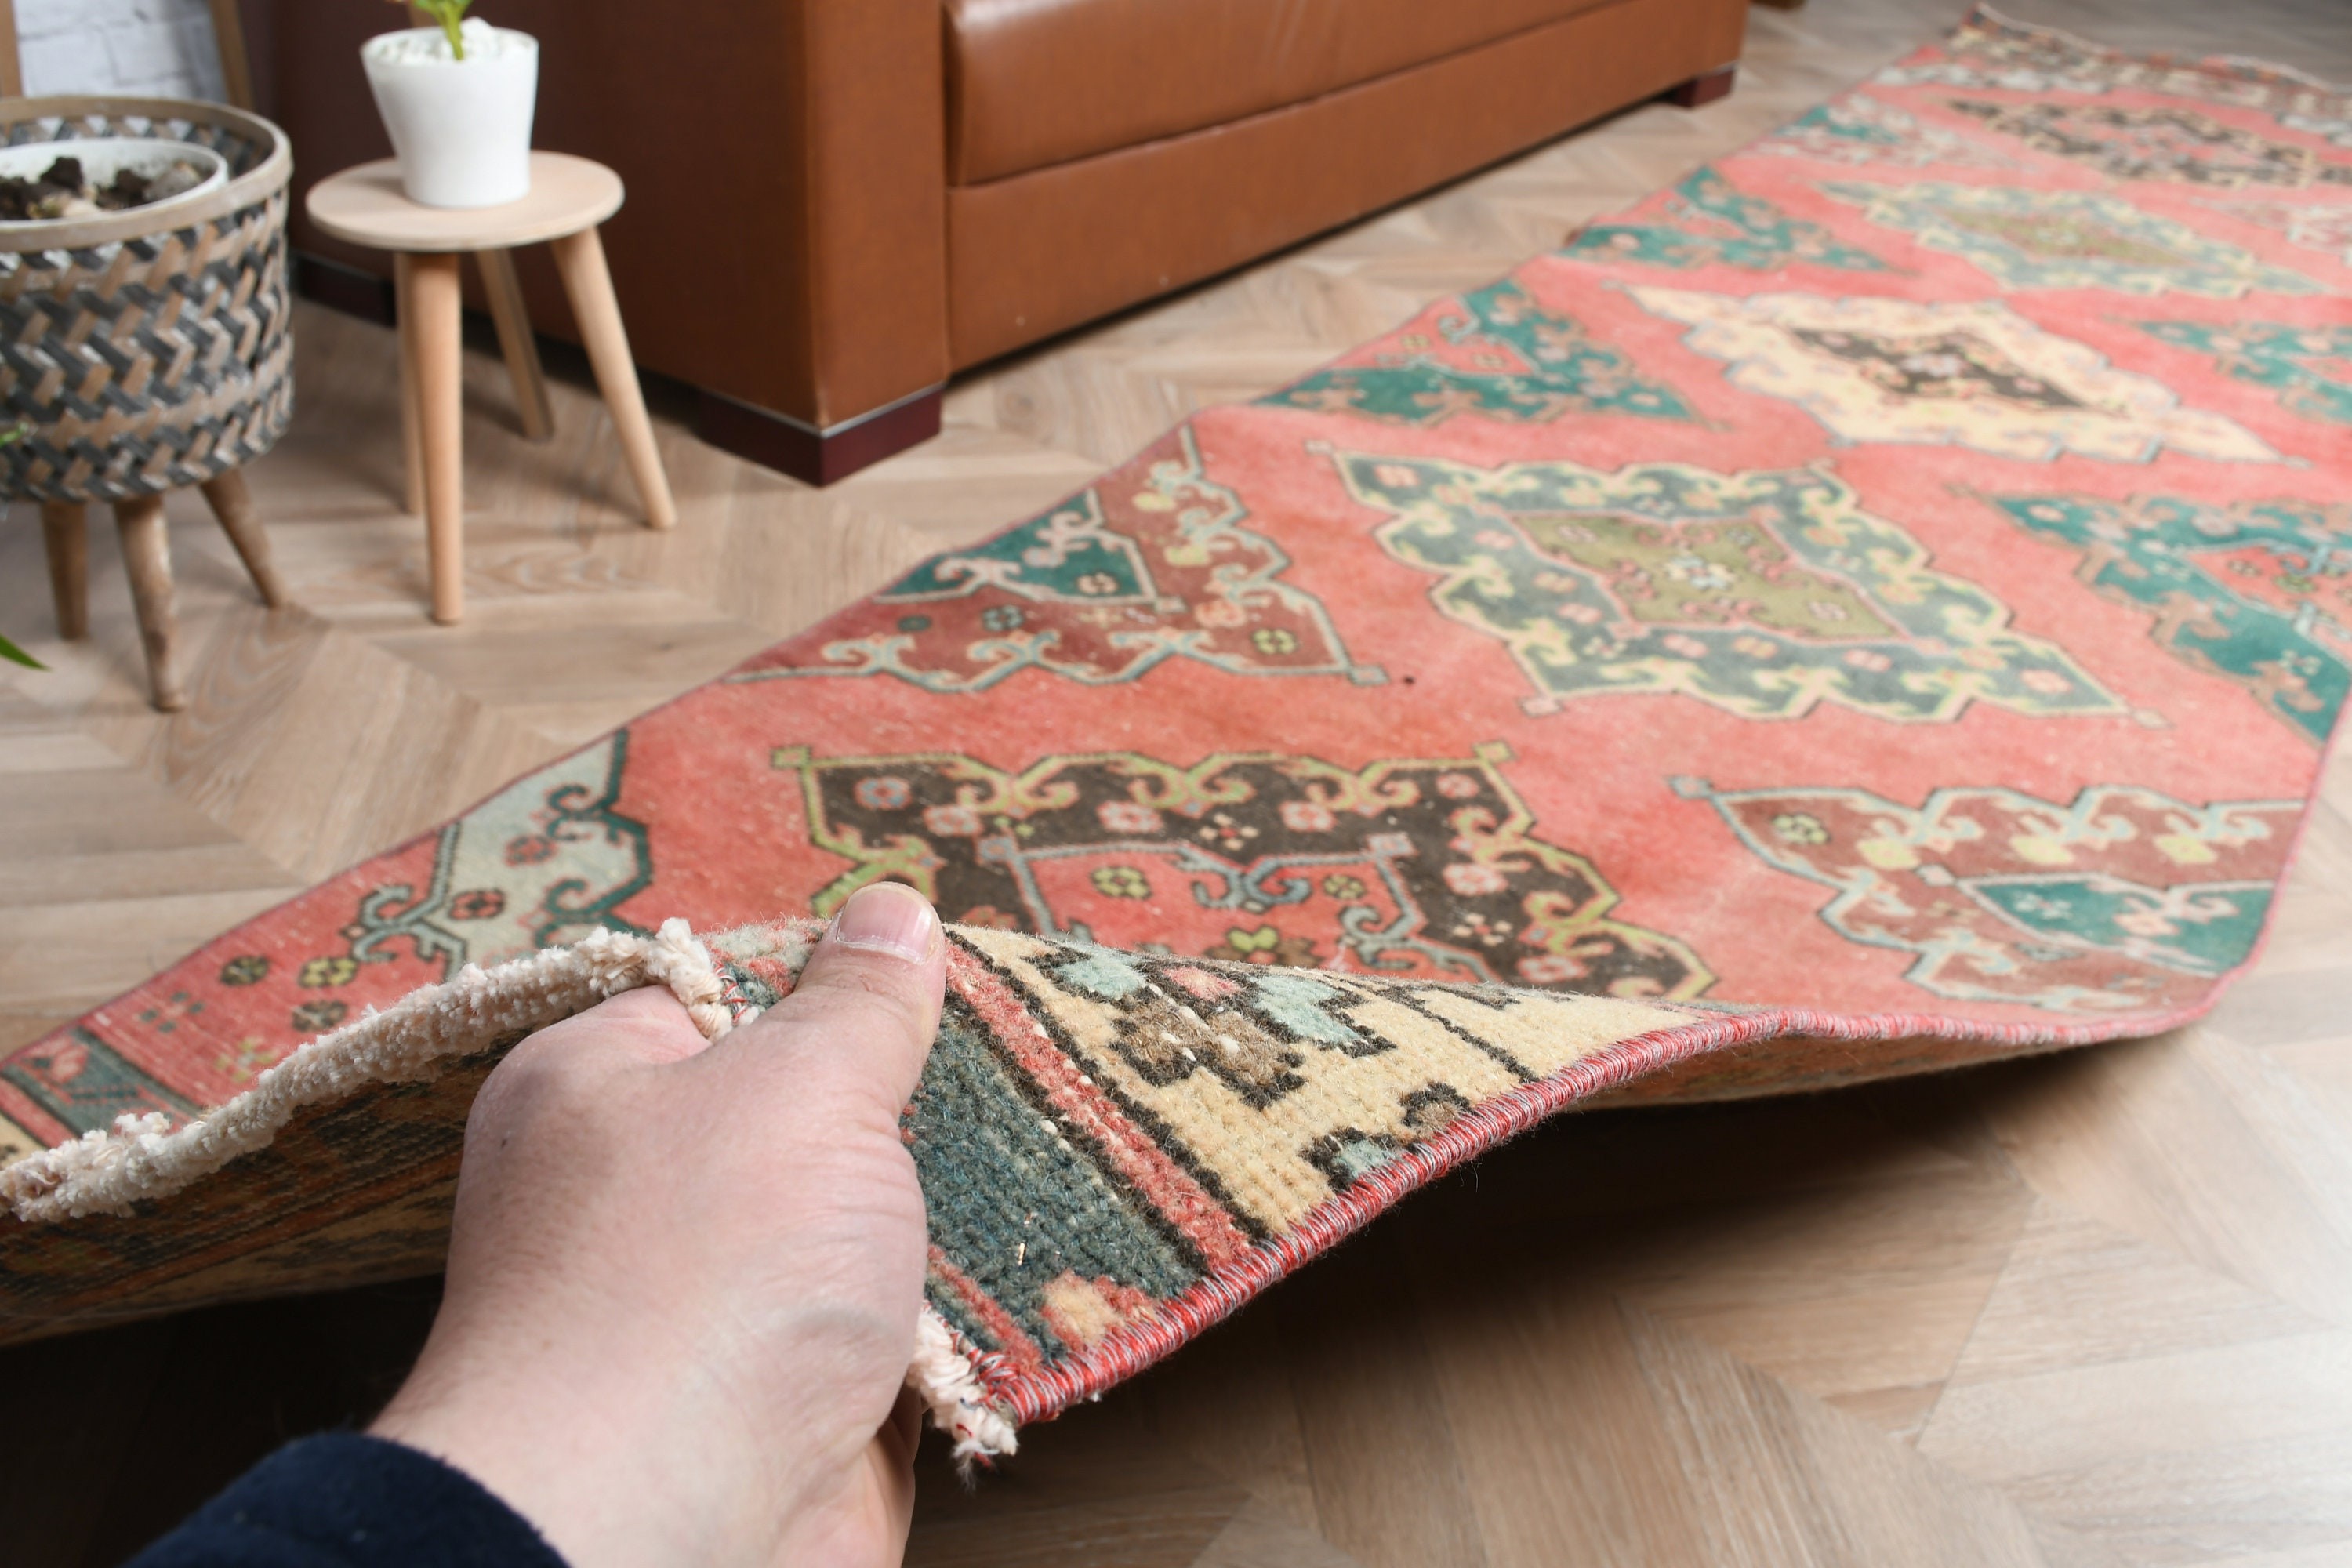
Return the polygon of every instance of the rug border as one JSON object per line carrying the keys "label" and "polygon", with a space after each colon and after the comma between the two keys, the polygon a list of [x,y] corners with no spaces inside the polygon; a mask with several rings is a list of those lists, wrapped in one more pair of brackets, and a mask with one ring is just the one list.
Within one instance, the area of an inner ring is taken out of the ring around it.
{"label": "rug border", "polygon": [[2287,64],[2253,56],[2232,54],[2189,56],[2163,51],[2137,53],[2049,24],[2030,22],[2009,15],[1985,0],[1976,0],[1966,15],[1943,36],[1948,40],[1981,16],[2002,26],[2058,39],[2092,54],[2241,80],[2281,78],[2305,88],[2338,96],[2352,97],[2352,84],[2332,81]]}
{"label": "rug border", "polygon": [[1043,1369],[1016,1368],[993,1352],[973,1354],[982,1384],[1014,1426],[1050,1420],[1152,1365],[1431,1182],[1596,1095],[1669,1067],[1731,1047],[1789,1036],[1859,1041],[1925,1037],[2024,1047],[2028,1055],[2169,1032],[2208,1015],[2245,964],[2220,977],[2200,1003],[2148,1020],[2052,1028],[2023,1025],[1971,1026],[1935,1015],[1843,1016],[1802,1008],[1761,1010],[1657,1030],[1616,1041],[1547,1078],[1486,1100],[1358,1179],[1284,1232],[1156,1305],[1151,1317],[1115,1327],[1093,1345]]}

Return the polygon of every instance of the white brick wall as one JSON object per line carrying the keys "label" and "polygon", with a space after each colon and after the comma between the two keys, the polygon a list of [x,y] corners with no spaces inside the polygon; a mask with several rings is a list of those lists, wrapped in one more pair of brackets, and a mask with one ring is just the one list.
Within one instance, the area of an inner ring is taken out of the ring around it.
{"label": "white brick wall", "polygon": [[206,0],[15,0],[24,86],[28,94],[112,92],[219,99],[222,81]]}

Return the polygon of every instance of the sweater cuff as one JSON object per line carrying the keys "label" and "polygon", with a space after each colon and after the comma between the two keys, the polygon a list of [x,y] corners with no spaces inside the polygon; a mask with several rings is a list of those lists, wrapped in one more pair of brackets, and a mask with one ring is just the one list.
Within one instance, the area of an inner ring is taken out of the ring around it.
{"label": "sweater cuff", "polygon": [[131,1568],[566,1568],[562,1560],[530,1522],[468,1475],[423,1452],[386,1439],[353,1434],[329,1434],[295,1441],[268,1457],[132,1562]]}

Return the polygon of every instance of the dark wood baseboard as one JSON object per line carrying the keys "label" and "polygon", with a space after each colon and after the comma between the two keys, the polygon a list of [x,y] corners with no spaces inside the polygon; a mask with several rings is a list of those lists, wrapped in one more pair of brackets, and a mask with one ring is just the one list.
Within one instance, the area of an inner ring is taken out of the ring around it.
{"label": "dark wood baseboard", "polygon": [[348,265],[298,250],[293,253],[295,291],[305,299],[387,327],[396,324],[395,291],[390,279]]}
{"label": "dark wood baseboard", "polygon": [[1664,100],[1684,109],[1696,109],[1727,96],[1733,89],[1737,66],[1727,66],[1693,78],[1661,94]]}
{"label": "dark wood baseboard", "polygon": [[705,390],[698,392],[697,430],[702,439],[728,452],[814,485],[825,486],[936,435],[940,430],[944,387],[934,387],[853,422],[821,432],[800,422]]}

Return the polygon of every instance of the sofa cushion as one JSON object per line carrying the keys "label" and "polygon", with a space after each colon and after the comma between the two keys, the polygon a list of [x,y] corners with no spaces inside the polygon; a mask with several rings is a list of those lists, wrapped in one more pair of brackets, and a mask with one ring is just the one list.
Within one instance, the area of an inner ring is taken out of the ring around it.
{"label": "sofa cushion", "polygon": [[1227,123],[947,191],[951,362],[960,370],[1274,251],[1627,106],[1738,58],[1750,0],[1620,0],[1441,59]]}
{"label": "sofa cushion", "polygon": [[1613,0],[945,0],[949,99],[949,178],[951,184],[979,183],[1239,119],[1429,62],[1603,5]]}

